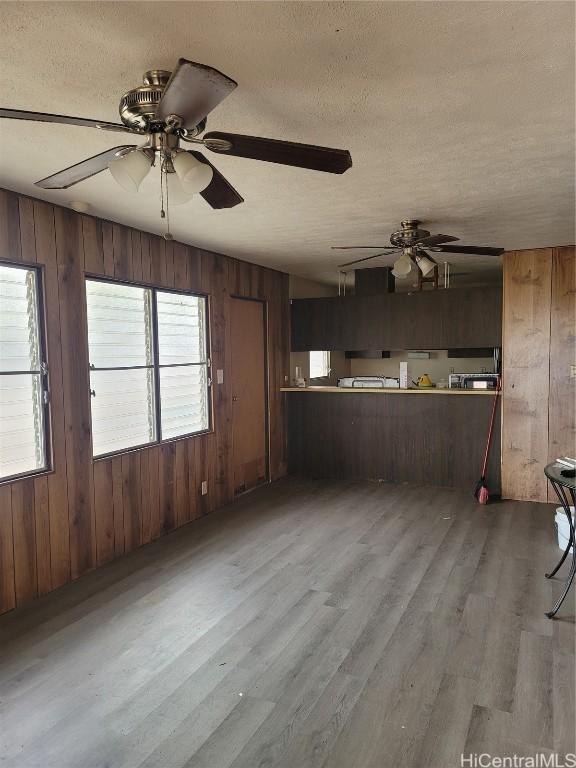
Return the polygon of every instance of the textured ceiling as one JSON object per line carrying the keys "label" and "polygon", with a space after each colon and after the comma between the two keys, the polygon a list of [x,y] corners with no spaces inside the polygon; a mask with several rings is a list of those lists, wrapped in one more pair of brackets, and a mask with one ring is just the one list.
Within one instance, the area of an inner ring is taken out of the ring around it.
{"label": "textured ceiling", "polygon": [[[459,236],[464,243],[516,249],[574,242],[574,3],[573,2],[208,2],[0,3],[2,83],[0,87],[2,106],[116,120],[119,95],[140,83],[143,71],[153,68],[171,69],[179,56],[212,65],[239,81],[239,88],[209,116],[209,128],[350,149],[354,165],[344,176],[337,176],[208,153],[211,159],[247,200],[232,210],[212,211],[200,197],[172,211],[172,230],[177,239],[312,278],[332,280],[343,254],[329,250],[332,244],[385,244],[401,218],[422,218],[427,229]],[[0,120],[0,185],[66,205],[73,201],[88,202],[92,213],[154,232],[162,232],[156,188],[149,179],[142,193],[132,196],[121,190],[106,172],[65,191],[45,192],[33,186],[34,181],[123,141],[122,135],[75,127]],[[450,257],[451,262],[465,261],[466,271],[487,270],[496,263],[472,257]]]}

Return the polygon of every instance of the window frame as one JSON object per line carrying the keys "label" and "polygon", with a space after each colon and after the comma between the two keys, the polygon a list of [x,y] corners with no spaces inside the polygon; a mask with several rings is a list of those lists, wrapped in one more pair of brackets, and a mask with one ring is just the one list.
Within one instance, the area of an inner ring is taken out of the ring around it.
{"label": "window frame", "polygon": [[[152,370],[154,378],[154,417],[155,439],[148,442],[94,456],[92,443],[92,461],[96,462],[136,451],[209,434],[214,431],[213,403],[213,383],[211,373],[211,325],[210,318],[211,312],[210,295],[199,291],[184,290],[148,283],[108,277],[85,272],[85,289],[84,296],[87,308],[87,298],[86,285],[88,281],[122,285],[149,290],[151,295],[152,365],[94,368],[89,362],[89,372],[101,370]],[[159,362],[159,346],[157,300],[157,292],[188,296],[205,299],[205,339],[206,361],[196,365],[206,365],[207,375],[208,428],[168,438],[162,438],[161,410],[160,372],[162,368],[183,367],[193,364],[184,364],[166,365]],[[88,318],[86,313],[86,341],[89,360],[90,351],[88,340]],[[91,443],[92,441],[92,410],[90,407],[91,429]],[[90,399],[92,396],[92,391],[90,386]]]}
{"label": "window frame", "polygon": [[44,289],[45,283],[44,277],[45,269],[43,264],[24,262],[15,262],[8,260],[0,259],[0,265],[11,268],[33,271],[35,275],[35,296],[39,355],[40,359],[40,366],[39,370],[19,371],[8,371],[0,372],[0,376],[24,375],[39,376],[41,387],[42,439],[44,450],[44,467],[7,476],[0,476],[0,485],[31,477],[35,477],[48,474],[53,472],[52,415],[51,406],[50,372],[48,356],[47,333],[47,321]]}

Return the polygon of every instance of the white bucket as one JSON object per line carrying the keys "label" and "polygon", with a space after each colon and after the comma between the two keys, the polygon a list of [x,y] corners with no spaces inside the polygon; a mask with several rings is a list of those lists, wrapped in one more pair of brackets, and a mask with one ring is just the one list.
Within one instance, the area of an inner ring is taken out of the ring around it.
{"label": "white bucket", "polygon": [[[559,547],[563,552],[568,544],[570,531],[569,524],[565,510],[561,507],[556,508],[555,524],[557,531]],[[570,508],[573,523],[574,525],[575,513],[575,509],[573,505]]]}

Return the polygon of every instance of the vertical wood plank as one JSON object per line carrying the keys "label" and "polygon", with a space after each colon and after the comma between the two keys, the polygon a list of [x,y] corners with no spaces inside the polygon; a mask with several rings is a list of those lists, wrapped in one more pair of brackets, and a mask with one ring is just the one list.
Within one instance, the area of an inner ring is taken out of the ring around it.
{"label": "vertical wood plank", "polygon": [[16,481],[12,486],[12,520],[14,543],[14,558],[16,601],[17,605],[21,605],[38,595],[34,509],[34,483],[32,479]]}
{"label": "vertical wood plank", "polygon": [[113,496],[114,532],[114,551],[116,556],[123,554],[125,550],[124,531],[123,481],[122,468],[122,457],[118,456],[111,459],[112,467]]}
{"label": "vertical wood plank", "polygon": [[16,603],[15,594],[14,549],[12,517],[12,508],[11,487],[3,484],[0,488],[0,614],[15,608]]}
{"label": "vertical wood plank", "polygon": [[113,224],[112,229],[113,250],[114,260],[114,276],[119,279],[130,279],[132,270],[132,260],[130,230],[128,228],[118,224]]}
{"label": "vertical wood plank", "polygon": [[141,545],[141,521],[140,517],[141,491],[140,451],[133,451],[122,456],[121,464],[123,484],[124,535],[125,551],[130,552]]}
{"label": "vertical wood plank", "polygon": [[[549,434],[549,442],[548,457],[549,461],[567,455],[573,457],[576,444],[576,378],[571,377],[571,366],[576,363],[575,353],[576,341],[576,250],[574,246],[555,248],[553,254],[551,308],[550,353]],[[548,485],[548,501],[554,504],[557,500],[554,491]]]}
{"label": "vertical wood plank", "polygon": [[0,189],[0,258],[11,261],[22,261],[21,251],[20,230],[19,203],[18,196],[14,193]]}
{"label": "vertical wood plank", "polygon": [[34,479],[34,504],[36,559],[38,591],[39,595],[46,594],[52,590],[51,568],[50,535],[49,494],[48,476],[42,476]]}
{"label": "vertical wood plank", "polygon": [[199,439],[191,439],[187,441],[187,460],[188,482],[188,519],[193,520],[199,516],[198,505],[198,499],[200,491],[200,480],[197,473],[196,456],[196,447]]}
{"label": "vertical wood plank", "polygon": [[110,277],[114,277],[114,249],[113,226],[111,222],[104,221],[102,224],[102,238],[103,260],[104,276]]}
{"label": "vertical wood plank", "polygon": [[103,243],[102,222],[94,217],[82,216],[81,218],[84,249],[84,259],[85,271],[89,273],[99,275],[104,274],[104,260]]}
{"label": "vertical wood plank", "polygon": [[19,197],[20,243],[20,248],[21,258],[23,262],[35,263],[37,259],[36,256],[36,243],[34,221],[34,215],[33,200],[29,198]]}
{"label": "vertical wood plank", "polygon": [[547,482],[543,471],[548,459],[548,417],[549,373],[552,256],[550,248],[506,253],[504,257],[503,356],[502,478],[502,493],[504,498],[545,502],[547,498]]}
{"label": "vertical wood plank", "polygon": [[[149,450],[148,464],[149,482],[150,516],[150,527],[149,540],[153,540],[157,538],[161,535],[162,525],[160,490],[160,465],[161,451],[160,447],[156,446]],[[145,530],[142,537],[146,538],[149,534]]]}
{"label": "vertical wood plank", "polygon": [[163,274],[165,277],[165,258],[166,242],[157,236],[150,235],[150,244],[151,274],[151,282],[157,286],[163,286]]}
{"label": "vertical wood plank", "polygon": [[140,248],[142,268],[142,281],[145,283],[152,283],[152,268],[150,248],[150,235],[143,232],[140,235]]}
{"label": "vertical wood plank", "polygon": [[189,490],[189,480],[187,462],[188,458],[186,440],[180,440],[175,443],[175,481],[176,487],[175,491],[176,501],[175,515],[176,525],[178,527],[189,521],[190,517]]}
{"label": "vertical wood plank", "polygon": [[144,450],[140,452],[140,479],[141,486],[140,490],[141,494],[140,505],[140,543],[145,544],[151,541],[151,510],[150,487],[150,470],[149,472],[151,450]]}
{"label": "vertical wood plank", "polygon": [[187,245],[187,251],[186,255],[187,261],[187,281],[188,289],[192,291],[197,292],[201,290],[201,253],[199,249]]}
{"label": "vertical wood plank", "polygon": [[143,278],[142,252],[141,239],[141,235],[139,231],[133,229],[130,230],[131,238],[132,259],[131,268],[130,279],[136,282],[142,282]]}
{"label": "vertical wood plank", "polygon": [[93,567],[96,561],[95,542],[95,521],[93,505],[93,484],[88,365],[87,332],[83,262],[83,245],[80,216],[60,208],[55,212],[59,291],[61,302],[60,308],[62,351],[62,369],[65,395],[64,406],[66,429],[66,442],[68,497],[70,529],[71,574],[74,579]]}
{"label": "vertical wood plank", "polygon": [[163,257],[160,267],[161,271],[161,286],[169,288],[174,288],[174,245],[172,241],[165,241],[165,245]]}
{"label": "vertical wood plank", "polygon": [[60,311],[60,291],[58,277],[54,212],[53,206],[40,201],[34,201],[34,210],[37,261],[45,266],[44,276],[45,310],[51,408],[52,473],[48,477],[51,581],[52,589],[57,588],[70,580],[70,555],[66,445],[64,410],[64,391],[62,373],[62,347]]}
{"label": "vertical wood plank", "polygon": [[96,547],[97,561],[100,565],[113,559],[115,555],[114,540],[114,504],[112,466],[112,460],[101,460],[94,463],[94,507],[96,511]]}
{"label": "vertical wood plank", "polygon": [[164,533],[173,530],[176,524],[175,509],[175,492],[176,488],[175,479],[175,443],[171,442],[162,446],[161,452],[160,469],[160,500],[161,532]]}
{"label": "vertical wood plank", "polygon": [[[214,492],[213,483],[213,479],[210,474],[208,457],[210,452],[208,447],[213,445],[213,435],[205,435],[197,438],[195,449],[196,470],[197,508],[197,513],[200,518],[208,513],[212,510]],[[208,493],[203,496],[201,492],[201,485],[203,481],[208,481]]]}
{"label": "vertical wood plank", "polygon": [[181,290],[186,290],[188,286],[187,264],[188,262],[187,253],[187,249],[185,245],[178,243],[174,243],[173,252],[174,274],[174,288]]}

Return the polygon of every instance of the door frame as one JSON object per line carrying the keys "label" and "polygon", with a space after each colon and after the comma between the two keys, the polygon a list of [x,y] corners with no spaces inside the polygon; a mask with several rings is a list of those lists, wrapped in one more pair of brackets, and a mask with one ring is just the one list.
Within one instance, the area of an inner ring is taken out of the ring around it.
{"label": "door frame", "polygon": [[[262,305],[264,360],[264,380],[265,438],[265,484],[271,483],[270,451],[270,419],[269,396],[270,371],[269,368],[269,341],[268,322],[269,318],[268,301],[264,299],[232,293],[229,299],[256,302]],[[256,489],[253,488],[236,495],[236,497]],[[232,442],[232,463],[234,460],[234,446]],[[232,421],[233,419],[233,409],[232,407]],[[231,375],[232,384],[233,389],[233,380]],[[233,423],[232,425],[232,436],[233,434]],[[231,374],[233,373],[231,364]]]}

